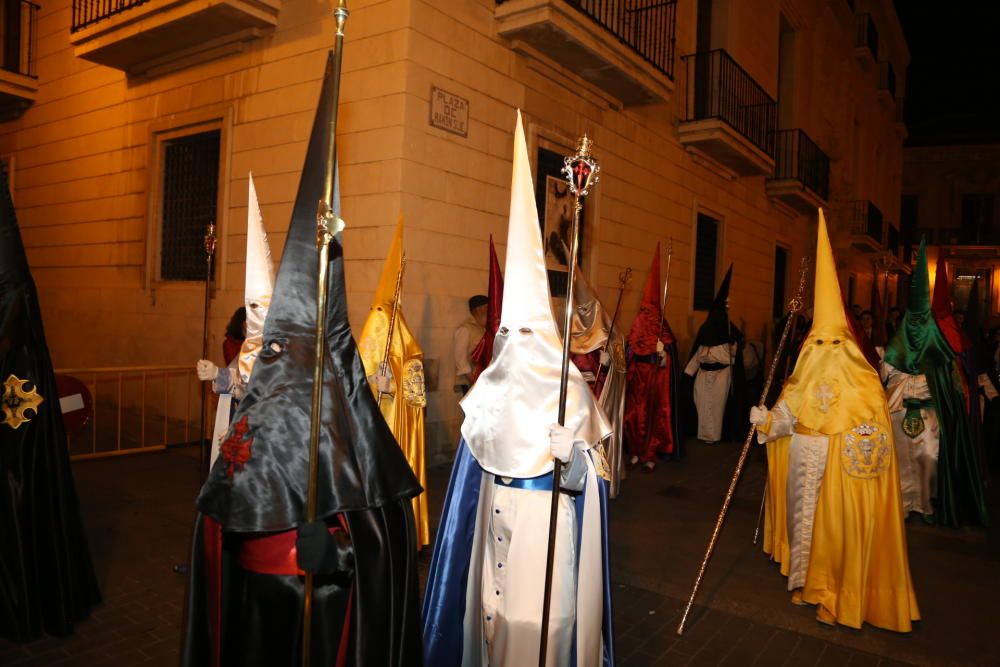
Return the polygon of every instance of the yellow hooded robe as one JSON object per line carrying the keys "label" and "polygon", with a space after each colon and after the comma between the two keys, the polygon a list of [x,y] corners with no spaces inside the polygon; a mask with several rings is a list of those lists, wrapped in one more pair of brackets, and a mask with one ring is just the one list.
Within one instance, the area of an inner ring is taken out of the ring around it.
{"label": "yellow hooded robe", "polygon": [[[426,404],[422,350],[407,325],[400,304],[397,308],[388,355],[388,370],[395,389],[394,393],[383,395],[380,404],[381,411],[421,485],[426,489],[424,411]],[[403,220],[401,215],[369,313],[358,342],[358,347],[373,393],[378,397],[373,377],[379,372],[385,354],[391,316],[393,311],[397,279],[402,262],[403,249]],[[430,542],[426,491],[412,500],[419,549]]]}
{"label": "yellow hooded robe", "polygon": [[769,506],[770,532],[766,534],[765,549],[782,562],[782,572],[790,575],[790,587],[801,588],[802,601],[818,605],[818,620],[860,628],[864,622],[889,630],[908,632],[919,615],[909,569],[899,478],[886,398],[878,374],[869,366],[847,323],[823,212],[819,215],[813,324],[800,353],[797,363],[761,433],[775,439],[780,421],[793,432],[769,444],[776,457],[773,466],[769,460]]}

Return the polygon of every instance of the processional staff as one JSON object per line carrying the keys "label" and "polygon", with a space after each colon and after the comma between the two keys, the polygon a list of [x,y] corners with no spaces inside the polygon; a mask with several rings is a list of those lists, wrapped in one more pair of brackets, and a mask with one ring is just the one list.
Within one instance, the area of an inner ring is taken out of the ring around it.
{"label": "processional staff", "polygon": [[[677,629],[677,634],[682,635],[691,609],[716,544],[748,455],[752,441],[757,429],[757,424],[751,424],[722,506],[716,521],[704,556],[694,582],[694,586]],[[778,362],[787,341],[795,314],[802,309],[808,269],[808,259],[803,258],[798,288],[796,294],[787,305],[789,313],[762,392],[759,404],[763,404],[769,392],[776,370]]]}
{"label": "processional staff", "polygon": [[[316,521],[317,507],[317,483],[320,431],[322,419],[323,385],[326,355],[326,325],[328,290],[329,244],[335,234],[343,229],[343,221],[333,212],[333,201],[336,160],[336,135],[343,54],[344,26],[349,15],[345,0],[339,0],[334,13],[336,27],[332,68],[332,100],[327,138],[323,196],[318,205],[317,216],[317,241],[318,256],[316,321],[315,326],[315,361],[311,399],[307,513],[307,522]],[[306,572],[304,583],[302,650],[302,667],[311,667],[312,605],[314,588],[312,574]]]}
{"label": "processional staff", "polygon": [[[565,158],[562,171],[568,180],[570,192],[575,198],[570,247],[569,270],[566,291],[565,317],[563,323],[563,344],[557,421],[560,426],[565,425],[572,322],[574,286],[579,248],[579,229],[584,197],[589,193],[589,189],[599,181],[598,173],[601,168],[591,154],[592,141],[585,134],[579,142],[576,154]],[[559,494],[562,465],[560,459],[554,459],[553,476],[553,487],[551,501],[542,616],[539,656],[539,667],[545,667],[546,659],[557,524]]]}
{"label": "processional staff", "polygon": [[[602,350],[602,356],[609,354],[616,323],[626,286],[631,281],[632,275],[632,271],[631,267],[627,267],[623,272],[619,274],[619,291],[615,308],[608,332],[608,337]],[[595,378],[594,384],[595,388],[599,386],[603,365],[599,365]],[[608,366],[610,371],[610,362]]]}
{"label": "processional staff", "polygon": [[[211,221],[206,227],[206,231],[203,241],[205,252],[206,266],[203,323],[203,330],[201,360],[209,357],[209,321],[212,283],[213,279],[214,259],[217,244],[215,223]],[[211,453],[211,443],[205,440],[207,413],[207,390],[206,383],[201,382],[201,401],[199,431],[199,444],[201,451],[200,471],[202,480],[206,477],[209,471],[209,465]]]}

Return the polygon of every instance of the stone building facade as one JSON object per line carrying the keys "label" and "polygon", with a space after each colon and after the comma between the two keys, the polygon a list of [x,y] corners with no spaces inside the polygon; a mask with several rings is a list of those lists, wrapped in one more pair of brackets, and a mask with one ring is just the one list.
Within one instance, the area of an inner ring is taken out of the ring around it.
{"label": "stone building facade", "polygon": [[942,260],[948,264],[955,308],[964,309],[977,306],[969,303],[971,284],[976,277],[980,278],[979,308],[984,320],[996,325],[1000,307],[998,288],[1000,281],[1000,214],[1000,144],[927,145],[907,146],[904,152],[902,201],[902,219],[905,225],[913,230],[912,239],[917,243],[922,235],[932,247],[929,255],[935,272]]}
{"label": "stone building facade", "polygon": [[[703,316],[704,301],[733,262],[732,315],[752,340],[770,341],[776,309],[793,290],[800,258],[812,254],[816,205],[829,206],[845,285],[853,300],[866,304],[875,260],[898,272],[903,128],[897,115],[909,54],[890,0],[687,0],[627,3],[611,0],[350,0],[338,136],[350,313],[356,332],[363,323],[398,213],[407,218],[404,311],[430,362],[427,425],[430,458],[444,458],[453,447],[461,414],[451,389],[451,332],[466,314],[466,297],[486,290],[489,236],[504,250],[515,108],[524,112],[531,154],[543,172],[586,131],[603,166],[601,182],[586,205],[582,269],[609,306],[615,302],[619,272],[629,266],[637,275],[624,293],[622,323],[632,321],[654,244],[673,242],[668,315],[684,355]],[[275,257],[280,257],[333,27],[330,2],[293,0],[126,0],[109,16],[92,0],[50,0],[34,14],[34,72],[11,119],[0,124],[0,151],[11,167],[15,201],[42,303],[55,365],[63,367],[191,363],[200,355],[203,282],[167,278],[164,221],[168,149],[192,134],[212,134],[217,158],[218,267],[211,311],[212,348],[218,350],[226,320],[241,302],[248,173],[252,170]]]}

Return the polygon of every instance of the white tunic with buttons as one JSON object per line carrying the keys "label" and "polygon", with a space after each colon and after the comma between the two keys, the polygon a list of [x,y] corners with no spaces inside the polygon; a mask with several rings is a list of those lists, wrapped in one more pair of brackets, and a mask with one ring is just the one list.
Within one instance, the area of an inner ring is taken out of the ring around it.
{"label": "white tunic with buttons", "polygon": [[[474,549],[466,598],[465,649],[462,662],[465,667],[517,667],[537,664],[539,649],[551,491],[509,487],[495,481],[495,475],[483,473],[474,542],[481,550]],[[599,666],[601,653],[600,628],[600,561],[596,573],[591,562],[581,559],[579,569],[583,581],[578,581],[577,518],[572,495],[560,494],[546,665],[560,667],[570,664],[578,608],[589,615],[596,614],[596,636],[578,637],[578,665]],[[562,487],[568,490],[586,490],[596,500],[596,478],[590,455],[574,447],[574,457],[564,471]],[[591,599],[582,605],[578,595]]]}

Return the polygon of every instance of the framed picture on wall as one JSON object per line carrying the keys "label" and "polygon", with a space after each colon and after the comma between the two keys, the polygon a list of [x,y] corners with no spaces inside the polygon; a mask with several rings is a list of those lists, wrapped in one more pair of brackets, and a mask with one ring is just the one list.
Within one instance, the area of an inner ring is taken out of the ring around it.
{"label": "framed picture on wall", "polygon": [[[565,156],[545,148],[538,148],[536,191],[536,205],[538,210],[542,234],[544,254],[551,294],[555,298],[565,298],[568,275],[570,236],[573,218],[574,200],[562,171]],[[586,203],[581,214],[579,246],[577,266],[582,266],[585,231],[585,215]]]}

